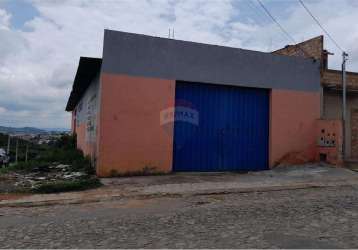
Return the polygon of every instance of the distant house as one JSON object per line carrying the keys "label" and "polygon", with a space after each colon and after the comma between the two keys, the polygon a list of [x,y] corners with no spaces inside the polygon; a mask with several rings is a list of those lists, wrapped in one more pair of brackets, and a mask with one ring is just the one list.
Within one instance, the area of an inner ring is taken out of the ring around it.
{"label": "distant house", "polygon": [[5,156],[6,155],[6,151],[2,148],[0,148],[0,157]]}
{"label": "distant house", "polygon": [[[322,155],[327,154],[330,161],[338,161],[337,151],[339,147],[339,123],[335,121],[322,121],[321,116],[322,88],[321,82],[322,64],[315,58],[280,55],[276,54],[141,35],[109,30],[104,31],[103,59],[81,57],[66,110],[72,113],[72,132],[77,134],[77,143],[79,148],[94,160],[98,176],[109,176],[119,174],[182,171],[211,171],[264,170],[281,163],[299,163],[318,160]],[[322,130],[332,131],[329,145],[319,145]]]}
{"label": "distant house", "polygon": [[0,148],[0,166],[4,164],[7,164],[9,162],[9,158],[5,150],[6,149]]}

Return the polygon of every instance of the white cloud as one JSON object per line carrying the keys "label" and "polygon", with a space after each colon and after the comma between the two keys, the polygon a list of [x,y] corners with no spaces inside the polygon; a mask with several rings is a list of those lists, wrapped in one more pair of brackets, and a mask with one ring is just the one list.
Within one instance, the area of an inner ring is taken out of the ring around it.
{"label": "white cloud", "polygon": [[[324,27],[332,36],[340,46],[350,54],[352,60],[349,61],[347,70],[358,71],[358,56],[357,52],[358,46],[357,40],[358,36],[358,6],[355,1],[343,0],[340,1],[327,0],[323,1],[305,1],[306,5],[316,17]],[[340,68],[342,52],[337,48],[302,7],[299,4],[296,8],[292,9],[291,14],[283,23],[298,42],[308,38],[322,34],[325,35],[325,48],[336,55],[330,57],[330,67]]]}
{"label": "white cloud", "polygon": [[11,15],[4,10],[0,9],[0,30],[8,30],[9,28]]}
{"label": "white cloud", "polygon": [[[223,0],[156,0],[90,1],[84,0],[50,1],[34,0],[33,5],[40,14],[26,23],[26,31],[12,29],[10,25],[11,15],[0,8],[0,106],[8,109],[0,115],[0,123],[7,122],[18,125],[31,125],[45,127],[69,127],[71,116],[63,111],[70,91],[80,56],[101,57],[102,52],[103,32],[104,28],[164,37],[168,36],[168,28],[175,28],[176,39],[232,46],[265,51],[276,49],[289,43],[276,26],[255,6],[254,2]],[[353,2],[324,0],[306,3],[343,47],[347,48],[350,55],[348,69],[358,71],[358,26],[354,25],[357,21],[358,5]],[[284,27],[299,41],[318,35],[322,33],[299,5],[294,4],[282,12],[278,7],[271,9]],[[338,52],[330,42],[326,39],[328,49],[337,54],[331,60],[331,65],[338,68],[340,60]],[[251,13],[247,12],[250,3]]]}
{"label": "white cloud", "polygon": [[[11,30],[0,36],[9,38],[7,49],[0,50],[4,59],[0,63],[0,93],[7,93],[0,101],[0,105],[6,106],[12,113],[8,112],[8,117],[13,116],[17,119],[26,118],[26,122],[40,126],[50,126],[54,124],[60,126],[69,126],[69,115],[63,112],[70,90],[77,65],[80,56],[100,57],[102,52],[103,30],[106,28],[166,37],[169,27],[175,27],[176,38],[211,43],[225,43],[224,35],[219,34],[225,31],[227,22],[231,19],[233,9],[230,1],[166,1],[161,1],[64,1],[34,1],[34,5],[40,15],[26,23],[27,31]],[[20,114],[25,110],[33,116]],[[40,114],[47,115],[48,119],[44,120]],[[18,46],[10,46],[16,42]]]}
{"label": "white cloud", "polygon": [[8,110],[5,108],[0,106],[0,114],[2,114],[6,112]]}

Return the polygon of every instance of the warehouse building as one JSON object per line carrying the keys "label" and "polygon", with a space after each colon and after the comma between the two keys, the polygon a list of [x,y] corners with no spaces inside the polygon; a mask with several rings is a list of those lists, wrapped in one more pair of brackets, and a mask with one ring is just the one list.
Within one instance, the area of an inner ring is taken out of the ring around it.
{"label": "warehouse building", "polygon": [[109,30],[104,31],[103,59],[81,57],[66,110],[72,112],[72,131],[77,134],[78,147],[93,159],[98,176],[155,172],[188,171],[219,171],[264,170],[274,166],[294,155],[298,155],[306,161],[317,160],[317,122],[320,118],[321,89],[320,80],[320,61],[315,59],[273,54],[247,50],[154,37]]}

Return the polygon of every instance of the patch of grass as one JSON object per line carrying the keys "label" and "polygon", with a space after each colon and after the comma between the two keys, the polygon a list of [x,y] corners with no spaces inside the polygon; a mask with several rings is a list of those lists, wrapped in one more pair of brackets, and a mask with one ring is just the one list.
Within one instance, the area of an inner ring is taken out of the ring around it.
{"label": "patch of grass", "polygon": [[0,176],[2,174],[6,174],[10,172],[15,171],[13,167],[14,166],[8,166],[10,167],[6,167],[0,168]]}
{"label": "patch of grass", "polygon": [[95,188],[102,186],[102,183],[96,178],[93,178],[89,179],[71,180],[61,181],[57,181],[49,183],[44,183],[39,185],[32,189],[32,192],[37,193],[56,193],[63,192],[76,191],[80,191]]}

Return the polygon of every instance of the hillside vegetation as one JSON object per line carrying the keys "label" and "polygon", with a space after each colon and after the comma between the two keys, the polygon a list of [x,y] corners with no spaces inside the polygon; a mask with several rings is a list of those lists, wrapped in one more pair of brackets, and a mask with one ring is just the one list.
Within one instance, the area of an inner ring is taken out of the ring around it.
{"label": "hillside vegetation", "polygon": [[[7,167],[0,168],[0,179],[2,179],[2,185],[0,185],[0,193],[17,192],[38,192],[42,193],[59,192],[78,190],[82,190],[97,187],[102,185],[95,175],[95,170],[89,158],[84,156],[82,152],[76,148],[76,136],[68,135],[64,135],[50,145],[36,145],[19,139],[18,153],[19,155],[17,164],[13,162]],[[0,136],[0,145],[6,149],[8,137],[2,133]],[[16,140],[14,139],[11,144],[11,158],[15,156]],[[25,163],[25,157],[26,145],[29,145],[29,150],[28,161]]]}
{"label": "hillside vegetation", "polygon": [[[10,158],[12,162],[15,160],[16,146],[16,142],[18,139],[18,161],[25,161],[26,148],[28,145],[28,159],[35,159],[41,152],[45,152],[50,147],[46,145],[39,145],[20,139],[13,137],[11,137],[10,144]],[[6,134],[0,133],[0,148],[7,150],[8,140],[8,135]]]}

